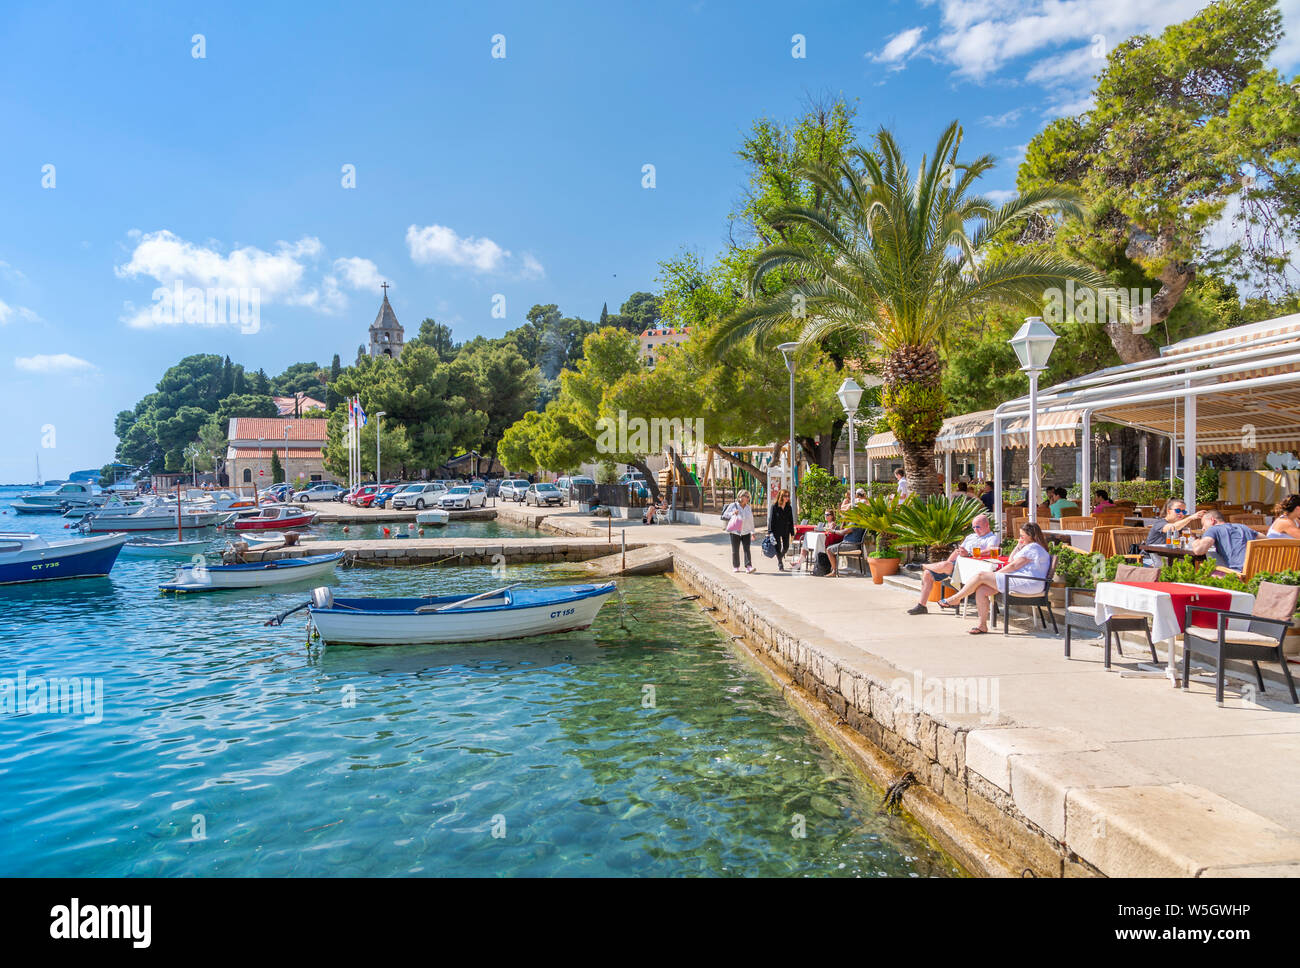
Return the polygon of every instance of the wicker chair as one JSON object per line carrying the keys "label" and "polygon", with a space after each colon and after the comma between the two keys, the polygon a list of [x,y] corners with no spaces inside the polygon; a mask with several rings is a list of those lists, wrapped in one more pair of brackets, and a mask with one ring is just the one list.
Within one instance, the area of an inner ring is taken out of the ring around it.
{"label": "wicker chair", "polygon": [[[1277,572],[1300,569],[1300,541],[1290,538],[1263,538],[1248,542],[1246,553],[1241,572],[1232,572],[1244,579],[1248,579],[1259,573]],[[1221,567],[1222,572],[1233,570]]]}
{"label": "wicker chair", "polygon": [[1042,590],[1025,593],[998,592],[992,599],[992,622],[996,625],[1000,606],[1003,614],[1004,635],[1009,634],[1010,606],[1015,605],[1035,609],[1043,628],[1047,628],[1047,621],[1044,617],[1043,608],[1047,609],[1047,616],[1051,621],[1054,634],[1060,634],[1049,598],[1049,591],[1053,582],[1058,560],[1056,555],[1052,555],[1046,577],[1041,579],[1024,576],[1009,576],[1009,580],[1016,579],[1043,585]]}
{"label": "wicker chair", "polygon": [[1062,530],[1093,530],[1097,525],[1097,520],[1092,516],[1069,516],[1060,518]]}
{"label": "wicker chair", "polygon": [[[1064,654],[1067,659],[1071,656],[1071,630],[1075,628],[1103,632],[1105,636],[1104,655],[1104,667],[1110,669],[1111,663],[1112,635],[1119,655],[1123,658],[1122,645],[1119,633],[1125,631],[1143,631],[1147,637],[1153,663],[1158,663],[1158,657],[1150,632],[1150,617],[1142,613],[1120,611],[1112,615],[1106,622],[1098,624],[1095,619],[1095,589],[1076,588],[1072,587],[1065,590],[1065,621]],[[1158,581],[1159,569],[1122,564],[1116,568],[1116,581]],[[1089,604],[1079,604],[1079,598],[1088,598]]]}
{"label": "wicker chair", "polygon": [[[1292,703],[1300,704],[1296,689],[1283,648],[1283,641],[1292,621],[1300,591],[1300,587],[1261,581],[1251,613],[1244,613],[1192,605],[1187,606],[1184,640],[1182,688],[1187,691],[1189,684],[1191,654],[1216,659],[1216,702],[1223,705],[1225,660],[1235,658],[1251,660],[1260,691],[1265,692],[1265,684],[1258,664],[1261,659],[1279,662],[1283,671]],[[1194,627],[1191,622],[1194,611],[1216,615],[1217,627],[1213,629]],[[1233,618],[1250,620],[1246,630],[1233,630],[1226,627],[1227,621]]]}
{"label": "wicker chair", "polygon": [[1113,540],[1113,532],[1121,525],[1100,525],[1092,531],[1092,538],[1089,550],[1090,553],[1098,553],[1107,558],[1113,556],[1116,552]]}
{"label": "wicker chair", "polygon": [[1140,559],[1141,555],[1131,553],[1130,548],[1134,545],[1145,544],[1150,529],[1130,527],[1118,527],[1111,532],[1115,553],[1131,559]]}

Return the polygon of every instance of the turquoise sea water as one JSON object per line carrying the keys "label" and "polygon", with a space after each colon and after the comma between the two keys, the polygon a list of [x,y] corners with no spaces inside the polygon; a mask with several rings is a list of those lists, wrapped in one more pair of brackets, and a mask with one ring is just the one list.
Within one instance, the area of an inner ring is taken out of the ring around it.
{"label": "turquoise sea water", "polygon": [[[110,578],[0,588],[0,679],[77,676],[103,680],[103,718],[35,712],[0,714],[0,875],[751,875],[944,876],[960,873],[911,823],[876,813],[879,791],[867,790],[764,680],[730,649],[699,609],[665,578],[628,579],[588,632],[528,641],[400,648],[308,648],[302,612],[277,629],[261,626],[267,616],[306,600],[310,588],[165,597],[155,588],[176,566],[157,560],[120,558]],[[503,583],[488,568],[340,571],[334,585],[338,595],[478,591]],[[4,517],[0,529],[64,533],[60,517]],[[506,580],[562,581],[542,565],[512,569]]]}

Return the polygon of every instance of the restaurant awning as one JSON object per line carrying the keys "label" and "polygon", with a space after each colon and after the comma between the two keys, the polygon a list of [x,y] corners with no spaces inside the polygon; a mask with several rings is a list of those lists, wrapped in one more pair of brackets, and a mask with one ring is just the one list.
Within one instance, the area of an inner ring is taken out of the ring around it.
{"label": "restaurant awning", "polygon": [[[966,454],[993,447],[993,410],[987,410],[946,418],[936,440],[936,453]],[[1041,446],[1070,446],[1076,444],[1076,432],[1082,419],[1079,412],[1063,411],[1048,415],[1039,415],[1039,441]],[[886,458],[902,456],[897,441],[891,431],[871,435],[866,444],[867,457]],[[1029,421],[1026,416],[1004,422],[1004,446],[1011,448],[1028,447]]]}

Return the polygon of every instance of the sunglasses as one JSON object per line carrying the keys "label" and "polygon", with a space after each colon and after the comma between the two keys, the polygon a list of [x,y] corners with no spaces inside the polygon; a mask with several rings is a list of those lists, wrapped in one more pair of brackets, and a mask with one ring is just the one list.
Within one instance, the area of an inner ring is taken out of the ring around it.
{"label": "sunglasses", "polygon": [[1179,509],[1175,508],[1177,509],[1172,509],[1173,513],[1179,515],[1183,515],[1187,514],[1186,509]]}

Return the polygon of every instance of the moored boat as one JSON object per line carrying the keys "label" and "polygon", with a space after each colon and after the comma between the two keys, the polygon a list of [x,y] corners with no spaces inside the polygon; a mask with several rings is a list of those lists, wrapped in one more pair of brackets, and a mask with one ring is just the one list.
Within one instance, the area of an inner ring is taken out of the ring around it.
{"label": "moored boat", "polygon": [[329,588],[316,588],[308,611],[325,644],[380,645],[424,644],[521,638],[589,628],[604,602],[617,590],[614,581],[598,585],[588,584],[526,588],[509,586],[472,596],[457,595],[416,598],[334,598]]}
{"label": "moored boat", "polygon": [[233,523],[232,527],[239,531],[305,527],[314,521],[318,512],[308,511],[285,505],[279,505],[264,508],[254,516],[237,518]]}
{"label": "moored boat", "polygon": [[0,533],[0,584],[102,576],[109,574],[126,538],[127,534],[112,534],[94,538],[50,541],[38,535],[29,533]]}
{"label": "moored boat", "polygon": [[172,581],[159,586],[161,591],[200,592],[233,589],[259,588],[316,579],[331,573],[336,565],[344,556],[343,551],[328,554],[246,564],[220,565],[188,564],[181,567]]}
{"label": "moored boat", "polygon": [[[11,503],[12,509],[19,514],[64,514],[64,508],[59,505],[53,505],[45,503],[33,503],[19,499],[14,499]],[[85,512],[87,506],[79,505],[75,507],[81,513]]]}
{"label": "moored boat", "polygon": [[160,503],[137,508],[127,508],[117,511],[99,510],[90,512],[77,526],[84,532],[91,533],[153,531],[171,530],[176,528],[191,529],[218,526],[233,517],[237,512],[199,511],[182,507],[179,519],[175,505],[169,506]]}
{"label": "moored boat", "polygon": [[429,509],[417,513],[416,518],[417,523],[423,525],[443,526],[447,524],[449,520],[449,512],[441,509]]}
{"label": "moored boat", "polygon": [[[54,491],[29,492],[21,494],[14,503],[16,509],[20,502],[25,508],[44,506],[52,513],[61,511],[68,507],[79,506],[90,508],[101,505],[107,500],[107,494],[99,491],[91,483],[75,482],[67,482]],[[38,512],[26,511],[22,513],[40,513]]]}

